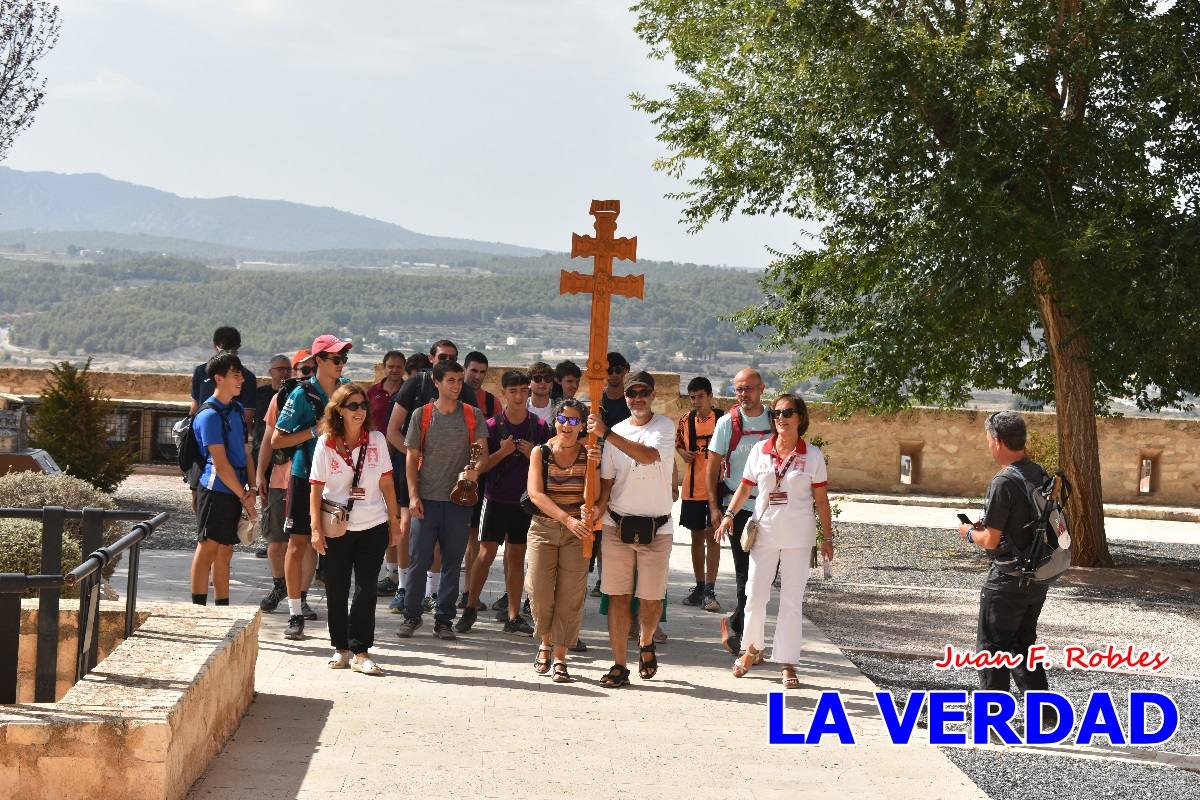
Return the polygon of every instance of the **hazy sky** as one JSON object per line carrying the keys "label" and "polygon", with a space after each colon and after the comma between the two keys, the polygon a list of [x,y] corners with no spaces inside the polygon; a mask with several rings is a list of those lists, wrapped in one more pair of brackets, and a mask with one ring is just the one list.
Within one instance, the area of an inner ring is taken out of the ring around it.
{"label": "hazy sky", "polygon": [[787,250],[805,234],[795,220],[740,217],[690,236],[678,222],[680,205],[663,196],[684,186],[650,168],[664,151],[647,116],[630,108],[631,90],[661,96],[674,75],[669,65],[648,59],[624,0],[479,0],[330,3],[301,0],[62,0],[62,40],[42,64],[49,95],[32,128],[17,140],[6,163],[16,169],[100,173],[192,197],[236,195],[327,205],[393,222],[417,231],[566,250],[572,233],[591,229],[587,209],[591,197],[622,200],[621,234],[638,235],[640,257],[759,267],[769,261],[766,246]]}

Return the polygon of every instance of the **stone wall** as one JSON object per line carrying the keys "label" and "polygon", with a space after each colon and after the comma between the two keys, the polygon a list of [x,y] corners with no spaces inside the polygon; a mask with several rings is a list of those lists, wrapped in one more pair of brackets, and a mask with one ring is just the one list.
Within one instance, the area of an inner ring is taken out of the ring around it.
{"label": "stone wall", "polygon": [[60,800],[77,797],[118,797],[127,800],[180,800],[233,733],[253,698],[254,673],[258,650],[259,611],[251,607],[204,607],[187,604],[143,604],[147,619],[133,636],[116,647],[96,669],[55,703],[0,706],[0,783],[5,796],[36,800]]}
{"label": "stone wall", "polygon": [[[60,700],[75,682],[78,641],[79,600],[65,598],[60,601],[58,642],[55,699]],[[37,649],[38,599],[22,600],[18,660],[17,702],[34,702]],[[98,659],[101,663],[124,639],[124,601],[118,607],[106,608],[101,605],[98,647]],[[146,611],[140,610],[135,613],[135,629],[143,623],[148,615]]]}
{"label": "stone wall", "polygon": [[[830,442],[831,484],[835,491],[980,496],[995,470],[984,446],[980,411],[917,408],[889,418],[858,413],[846,420],[831,420],[828,405],[813,403],[813,432]],[[1133,417],[1098,420],[1098,431],[1105,502],[1169,506],[1200,506],[1200,421]],[[187,401],[190,376],[147,373],[95,373],[96,380],[111,396],[135,399]],[[686,396],[680,396],[680,376],[673,373],[654,373],[657,384],[656,411],[676,417],[690,407]],[[0,368],[0,392],[38,393],[46,376],[42,369]],[[1156,460],[1151,494],[1137,493],[1140,462],[1143,457]],[[899,457],[902,451],[915,457],[916,472],[912,486],[899,484]],[[1031,429],[1053,437],[1054,414],[1027,413]],[[500,378],[507,366],[497,365],[490,367],[484,387],[498,393]],[[734,404],[731,398],[718,398],[718,403],[727,408]],[[142,437],[148,436],[151,425],[145,424]]]}

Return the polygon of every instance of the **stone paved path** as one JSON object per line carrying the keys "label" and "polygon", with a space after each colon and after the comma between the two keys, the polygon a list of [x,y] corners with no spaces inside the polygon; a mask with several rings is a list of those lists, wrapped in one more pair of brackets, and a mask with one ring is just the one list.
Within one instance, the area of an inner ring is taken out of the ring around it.
{"label": "stone paved path", "polygon": [[[376,656],[389,675],[377,679],[324,667],[329,651],[320,594],[313,598],[322,621],[310,624],[307,641],[283,640],[284,614],[264,615],[256,680],[257,697],[232,740],[193,788],[190,800],[213,798],[447,797],[748,798],[979,798],[987,797],[934,747],[895,747],[885,741],[871,693],[876,688],[812,624],[806,627],[805,657],[797,668],[804,688],[788,696],[786,727],[793,731],[808,719],[820,690],[841,690],[860,746],[783,747],[767,745],[767,693],[779,689],[778,673],[767,663],[739,681],[729,674],[730,657],[717,644],[719,616],[678,604],[690,583],[689,551],[683,535],[677,535],[673,554],[667,643],[660,647],[660,675],[613,692],[596,683],[611,661],[597,600],[588,598],[583,635],[591,651],[572,657],[573,684],[559,685],[532,672],[533,640],[503,635],[491,614],[482,614],[474,632],[448,644],[432,638],[430,621],[407,643],[394,637],[396,618],[379,603]],[[160,551],[144,554],[141,594],[145,598],[186,600],[187,553]],[[264,561],[237,555],[233,602],[255,603],[265,590]],[[731,564],[726,564],[719,586],[732,586]],[[500,588],[492,580],[484,597],[493,600]]]}

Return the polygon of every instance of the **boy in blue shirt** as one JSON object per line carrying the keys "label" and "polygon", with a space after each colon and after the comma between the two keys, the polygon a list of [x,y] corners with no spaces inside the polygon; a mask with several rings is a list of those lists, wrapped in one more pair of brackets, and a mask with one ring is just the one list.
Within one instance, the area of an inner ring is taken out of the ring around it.
{"label": "boy in blue shirt", "polygon": [[206,399],[193,419],[192,429],[205,461],[197,486],[197,546],[191,568],[192,601],[200,605],[206,605],[210,571],[216,605],[229,605],[230,564],[234,545],[238,543],[237,528],[243,512],[253,520],[257,517],[255,504],[256,492],[248,483],[243,407],[234,399],[241,393],[245,374],[238,356],[229,352],[219,352],[206,363],[205,374],[214,384],[213,395]]}

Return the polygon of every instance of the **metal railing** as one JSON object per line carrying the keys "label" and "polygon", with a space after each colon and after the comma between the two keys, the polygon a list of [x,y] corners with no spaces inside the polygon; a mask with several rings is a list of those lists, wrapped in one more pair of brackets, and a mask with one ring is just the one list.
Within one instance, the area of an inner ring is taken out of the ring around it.
{"label": "metal railing", "polygon": [[[98,660],[99,632],[99,603],[103,568],[128,551],[128,577],[125,607],[124,635],[127,639],[134,631],[140,546],[169,516],[165,512],[152,516],[150,512],[87,508],[76,510],[48,506],[40,509],[0,508],[0,518],[33,519],[42,521],[41,574],[0,573],[0,704],[15,703],[17,695],[21,610],[21,597],[27,590],[39,590],[34,702],[54,702],[57,672],[60,598],[63,586],[78,586],[80,604],[75,681],[80,680],[94,668]],[[62,574],[64,522],[68,520],[81,520],[82,551],[89,554],[69,573]],[[103,546],[103,525],[110,520],[138,521],[130,531],[110,545]]]}

